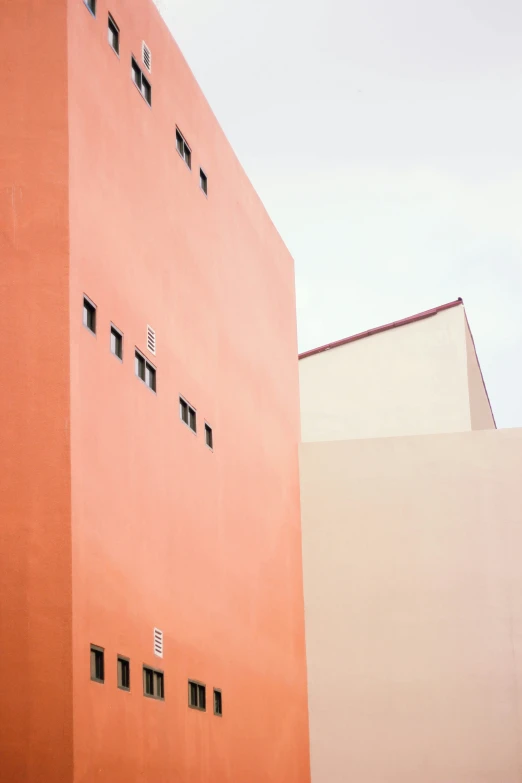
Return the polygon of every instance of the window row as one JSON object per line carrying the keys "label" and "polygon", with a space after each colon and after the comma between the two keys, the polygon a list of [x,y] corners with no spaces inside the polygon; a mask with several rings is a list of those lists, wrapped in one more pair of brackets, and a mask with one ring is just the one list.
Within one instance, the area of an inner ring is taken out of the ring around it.
{"label": "window row", "polygon": [[[135,376],[156,394],[156,368],[139,349],[135,347]],[[94,336],[97,332],[97,308],[93,301],[84,294],[83,301],[83,324]],[[179,396],[179,411],[181,421],[189,427],[193,432],[197,434],[197,410],[183,397]],[[112,323],[110,329],[110,350],[114,356],[123,362],[123,333]],[[156,338],[154,330],[148,325],[147,330],[147,349],[154,354],[156,350]],[[211,427],[206,421],[204,425],[205,443],[213,451],[213,432]]]}
{"label": "window row", "polygon": [[[135,56],[131,54],[131,79],[148,105],[152,106],[152,86]],[[113,16],[109,12],[107,33],[109,44],[117,56],[120,57],[120,30]],[[192,156],[191,149],[179,128],[176,128],[176,149],[190,170],[192,169]],[[151,51],[143,41],[142,48],[142,61],[147,71],[151,74]],[[200,167],[200,178],[199,185],[204,194],[208,196],[208,177]],[[96,0],[84,0],[85,5],[94,17],[96,16]]]}
{"label": "window row", "polygon": [[[144,696],[161,700],[165,700],[164,672],[143,664],[143,692]],[[90,645],[90,672],[91,680],[101,684],[105,684],[105,649],[96,645]],[[202,711],[206,711],[206,685],[196,680],[188,680],[188,707]],[[130,692],[131,688],[130,659],[118,654],[117,659],[117,682],[118,688]],[[222,693],[220,689],[213,688],[213,709],[215,715],[222,716]]]}

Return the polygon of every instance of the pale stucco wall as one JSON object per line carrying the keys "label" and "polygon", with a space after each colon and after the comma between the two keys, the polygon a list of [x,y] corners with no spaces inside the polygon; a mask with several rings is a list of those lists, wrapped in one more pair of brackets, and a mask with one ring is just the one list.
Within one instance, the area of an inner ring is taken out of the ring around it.
{"label": "pale stucco wall", "polygon": [[457,306],[425,319],[393,329],[299,360],[302,438],[303,442],[464,431],[471,429],[465,331],[465,314],[463,306]]}
{"label": "pale stucco wall", "polygon": [[301,488],[312,773],[313,783],[520,783],[522,773],[522,499],[522,429],[441,435],[308,444],[301,445]]}
{"label": "pale stucco wall", "polygon": [[470,405],[471,426],[472,430],[493,429],[496,427],[493,415],[484,382],[475,348],[474,342],[466,318],[465,320],[465,327],[467,358],[469,395]]}

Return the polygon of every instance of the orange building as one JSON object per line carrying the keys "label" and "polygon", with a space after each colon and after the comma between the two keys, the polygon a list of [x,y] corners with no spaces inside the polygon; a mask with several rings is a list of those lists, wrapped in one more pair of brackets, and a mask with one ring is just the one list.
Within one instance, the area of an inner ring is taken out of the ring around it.
{"label": "orange building", "polygon": [[305,783],[310,780],[298,471],[299,409],[293,262],[230,147],[152,0],[0,0],[0,37],[7,70],[1,95],[0,210],[0,277],[3,374],[0,455],[0,780],[4,783],[165,783],[173,781],[196,783]]}

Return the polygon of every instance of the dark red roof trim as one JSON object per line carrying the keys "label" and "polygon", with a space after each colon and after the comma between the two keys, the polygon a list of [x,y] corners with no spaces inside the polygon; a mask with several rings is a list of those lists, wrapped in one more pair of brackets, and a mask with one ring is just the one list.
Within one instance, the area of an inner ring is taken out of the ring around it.
{"label": "dark red roof trim", "polygon": [[464,304],[460,296],[458,299],[448,303],[400,320],[389,323],[351,336],[299,354],[299,360],[364,338],[373,335],[405,325],[431,317],[442,311]]}

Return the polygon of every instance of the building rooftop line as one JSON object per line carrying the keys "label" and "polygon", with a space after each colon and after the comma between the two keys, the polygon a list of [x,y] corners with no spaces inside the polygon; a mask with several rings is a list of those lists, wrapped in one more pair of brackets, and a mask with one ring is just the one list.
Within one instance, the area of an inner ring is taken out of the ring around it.
{"label": "building rooftop line", "polygon": [[431,317],[443,311],[463,304],[463,299],[460,297],[453,301],[399,320],[364,331],[356,334],[330,343],[304,352],[298,355],[299,360],[303,359],[316,354],[321,353],[348,343],[352,342],[405,325]]}

